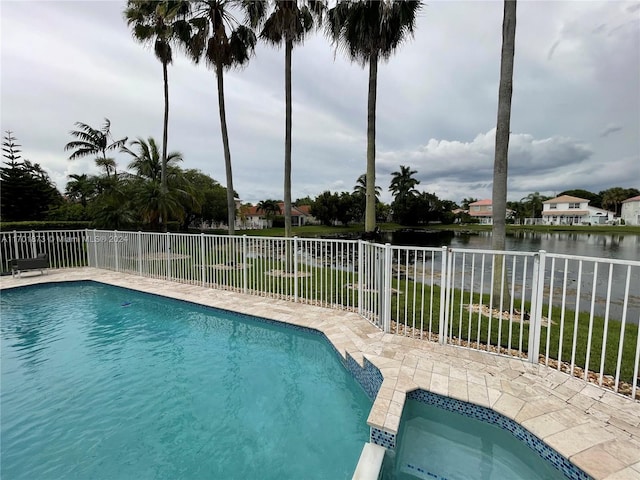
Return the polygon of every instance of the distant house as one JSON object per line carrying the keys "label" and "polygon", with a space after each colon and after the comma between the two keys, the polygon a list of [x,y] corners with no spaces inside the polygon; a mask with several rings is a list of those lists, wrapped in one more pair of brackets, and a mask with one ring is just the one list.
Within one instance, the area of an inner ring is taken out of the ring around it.
{"label": "distant house", "polygon": [[[268,218],[267,214],[256,206],[242,206],[238,211],[238,216],[236,219],[236,227],[239,229],[261,229],[273,227],[273,218]],[[310,206],[303,205],[298,207],[292,206],[291,214],[292,216],[292,227],[296,227],[311,224],[318,224],[317,220],[310,213]],[[278,202],[279,212],[275,214],[279,216],[284,216],[284,202]]]}
{"label": "distant house", "polygon": [[236,219],[236,228],[246,230],[253,229],[263,229],[271,226],[271,220],[267,219],[266,214],[255,206],[246,205],[238,208],[238,216]]}
{"label": "distant house", "polygon": [[[293,205],[291,209],[292,223],[292,227],[302,226],[309,224],[315,224],[320,223],[311,215],[310,210],[312,208],[308,205],[302,205],[297,207]],[[280,201],[279,205],[280,211],[280,215],[284,216],[284,203]]]}
{"label": "distant house", "polygon": [[624,200],[622,203],[621,214],[621,218],[625,223],[627,225],[640,225],[640,195]]}
{"label": "distant house", "polygon": [[469,208],[468,213],[472,218],[477,218],[480,224],[484,224],[491,225],[493,220],[492,201],[491,199],[483,199],[469,204]]}
{"label": "distant house", "polygon": [[[469,204],[469,209],[467,213],[473,218],[477,218],[480,224],[489,225],[493,225],[493,220],[492,199],[483,199]],[[514,210],[506,209],[506,219],[512,218],[514,214]]]}
{"label": "distant house", "polygon": [[615,213],[610,211],[590,206],[589,200],[567,195],[563,195],[543,202],[543,209],[542,216],[544,224],[553,225],[595,224],[604,224],[613,220]]}

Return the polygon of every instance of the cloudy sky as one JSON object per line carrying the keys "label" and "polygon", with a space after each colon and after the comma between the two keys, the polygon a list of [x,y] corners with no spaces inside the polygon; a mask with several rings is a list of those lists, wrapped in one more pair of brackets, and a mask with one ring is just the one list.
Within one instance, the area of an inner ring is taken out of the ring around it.
{"label": "cloudy sky", "polygon": [[[509,199],[517,200],[536,190],[550,196],[566,189],[581,188],[596,192],[615,186],[640,188],[640,2],[520,1],[518,11],[509,169]],[[63,146],[72,139],[69,134],[78,120],[98,128],[109,117],[115,137],[162,137],[163,93],[161,65],[150,49],[134,42],[121,14],[126,2],[107,1],[0,1],[1,34],[1,130],[12,130],[22,146],[23,157],[42,165],[62,191],[70,173],[97,173],[92,158],[69,161]],[[418,171],[419,190],[436,193],[440,198],[458,201],[465,197],[490,198],[491,191],[501,39],[502,2],[432,1],[422,8],[414,37],[379,69],[377,117],[377,181],[387,202],[390,174],[404,164]],[[367,70],[351,63],[320,34],[313,35],[293,53],[293,199],[326,191],[352,191],[357,177],[365,171],[366,139]],[[247,68],[225,75],[226,101],[235,188],[243,201],[283,198],[284,128],[284,52],[261,44]],[[178,53],[169,71],[170,91],[169,149],[183,152],[185,168],[198,168],[225,185],[215,75],[203,65],[195,66]],[[121,169],[129,162],[125,154],[115,154]]]}

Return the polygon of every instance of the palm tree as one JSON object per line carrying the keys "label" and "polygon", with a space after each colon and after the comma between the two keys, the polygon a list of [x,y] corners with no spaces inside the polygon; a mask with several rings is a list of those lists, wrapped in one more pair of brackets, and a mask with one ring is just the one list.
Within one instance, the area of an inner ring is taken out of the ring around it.
{"label": "palm tree", "polygon": [[335,43],[345,49],[350,58],[364,66],[369,64],[368,112],[367,129],[367,183],[365,225],[366,233],[374,232],[376,219],[375,212],[375,131],[378,62],[388,60],[401,43],[413,34],[417,14],[421,7],[421,2],[413,0],[399,1],[380,1],[370,0],[354,1],[342,0],[329,10],[328,19],[328,33]]}
{"label": "palm tree", "polygon": [[299,2],[295,0],[275,0],[273,11],[264,24],[260,37],[270,43],[279,46],[284,42],[285,46],[285,153],[284,180],[284,201],[285,237],[290,237],[292,228],[291,207],[291,157],[292,135],[292,52],[294,44],[302,43],[307,33],[320,24],[326,6],[324,1],[313,1]]}
{"label": "palm tree", "polygon": [[620,216],[621,212],[621,206],[623,201],[632,196],[632,192],[628,192],[627,190],[620,187],[613,187],[602,192],[602,203],[603,207],[608,209],[614,212],[616,216]]}
{"label": "palm tree", "polygon": [[[516,0],[504,0],[504,5],[501,58],[495,150],[492,199],[493,220],[492,225],[492,250],[505,250],[506,236],[506,215],[508,152],[510,129],[512,86],[515,44],[516,12]],[[492,286],[494,297],[502,299],[502,304],[497,307],[502,311],[509,303],[509,289],[506,281],[502,255],[496,255],[494,266],[494,281]]]}
{"label": "palm tree", "polygon": [[230,235],[235,234],[235,200],[232,176],[231,155],[229,145],[224,96],[224,71],[245,65],[254,52],[256,41],[256,36],[252,28],[239,21],[233,13],[244,12],[247,20],[251,26],[256,27],[262,11],[261,2],[254,2],[238,0],[199,0],[191,3],[192,9],[190,22],[195,29],[195,33],[188,42],[187,46],[193,59],[197,63],[203,57],[206,63],[215,70],[217,82],[219,113],[225,161],[227,196],[228,226]]}
{"label": "palm tree", "polygon": [[105,169],[108,179],[112,171],[116,175],[115,160],[106,156],[107,151],[118,149],[122,147],[127,140],[127,137],[118,140],[114,140],[110,132],[110,123],[109,119],[105,118],[105,123],[100,131],[95,129],[86,124],[76,121],[75,126],[79,129],[69,133],[78,140],[67,143],[64,148],[65,151],[74,150],[68,160],[72,160],[89,155],[96,155],[96,165]]}
{"label": "palm tree", "polygon": [[85,174],[77,175],[79,174],[71,174],[68,176],[71,180],[66,184],[66,195],[73,200],[79,201],[82,206],[86,208],[88,199],[92,197],[96,192],[96,186],[93,180]]}
{"label": "palm tree", "polygon": [[534,192],[529,194],[521,199],[522,204],[523,202],[524,212],[525,216],[532,218],[538,218],[541,216],[543,209],[543,202],[549,198],[543,195],[538,192]]}
{"label": "palm tree", "polygon": [[164,87],[164,112],[161,175],[161,186],[163,191],[167,191],[166,171],[167,159],[168,124],[169,106],[168,77],[168,64],[172,63],[172,50],[171,43],[177,39],[187,42],[190,35],[190,24],[184,20],[189,11],[189,2],[168,0],[159,1],[139,0],[128,0],[124,14],[127,24],[133,29],[133,37],[138,41],[144,44],[153,44],[155,55],[162,64]]}
{"label": "palm tree", "polygon": [[400,165],[400,171],[392,172],[392,178],[389,189],[392,193],[396,201],[402,201],[409,197],[414,196],[418,193],[415,187],[421,182],[412,176],[418,172],[415,170],[410,170],[410,167]]}
{"label": "palm tree", "polygon": [[182,171],[176,164],[182,161],[182,154],[178,152],[171,152],[167,154],[165,181],[166,189],[162,185],[162,164],[157,144],[154,138],[149,137],[147,141],[140,138],[130,142],[131,147],[137,147],[137,152],[123,146],[122,151],[132,156],[133,160],[129,163],[128,168],[136,172],[136,176],[132,179],[136,185],[135,193],[136,203],[144,221],[150,224],[154,229],[158,228],[167,232],[167,221],[172,217],[182,220],[184,213],[183,205],[186,204],[192,207],[193,202],[197,202],[188,182],[184,176]]}
{"label": "palm tree", "polygon": [[492,235],[492,249],[497,250],[505,250],[506,226],[507,174],[508,168],[508,149],[509,145],[512,87],[515,41],[516,15],[516,0],[504,0],[504,9],[501,60],[497,122],[495,145],[495,154],[493,180],[492,205],[493,216]]}
{"label": "palm tree", "polygon": [[280,213],[280,207],[278,201],[269,199],[270,200],[265,200],[258,202],[257,206],[257,210],[262,211],[268,219],[272,219],[276,215]]}
{"label": "palm tree", "polygon": [[[366,197],[366,184],[367,186],[366,177],[366,173],[359,176],[356,182],[356,184],[353,188],[353,194],[359,196]],[[375,186],[375,194],[376,200],[378,200],[382,190],[380,186]]]}
{"label": "palm tree", "polygon": [[392,193],[394,197],[392,208],[394,220],[404,225],[414,223],[418,220],[416,212],[416,202],[413,200],[419,195],[415,188],[420,182],[412,176],[418,171],[412,170],[406,166],[400,166],[400,171],[392,172],[392,178],[389,189]]}
{"label": "palm tree", "polygon": [[130,142],[131,147],[137,147],[137,153],[126,147],[122,147],[122,151],[132,156],[133,160],[128,165],[129,169],[135,171],[138,176],[153,181],[160,181],[161,185],[163,180],[166,187],[167,177],[166,172],[163,179],[162,172],[164,166],[165,172],[172,169],[177,163],[183,160],[181,152],[170,152],[166,157],[166,161],[161,162],[157,144],[154,138],[150,137],[146,141],[140,137]]}

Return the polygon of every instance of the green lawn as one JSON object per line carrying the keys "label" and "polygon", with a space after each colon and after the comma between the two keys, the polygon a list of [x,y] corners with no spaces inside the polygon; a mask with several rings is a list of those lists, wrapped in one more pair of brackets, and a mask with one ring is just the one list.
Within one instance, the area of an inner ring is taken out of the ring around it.
{"label": "green lawn", "polygon": [[[213,286],[231,288],[241,291],[245,288],[244,272],[247,272],[246,287],[249,293],[272,295],[293,298],[295,280],[289,276],[269,275],[270,271],[288,271],[284,261],[250,257],[245,268],[236,252],[230,252],[227,247],[221,247],[207,250],[206,267],[207,283]],[[602,345],[605,329],[603,318],[595,317],[592,322],[591,349],[587,352],[590,319],[588,313],[580,312],[576,320],[575,311],[566,310],[563,319],[560,307],[553,307],[551,314],[552,323],[550,329],[544,325],[541,330],[540,355],[546,355],[547,336],[549,336],[549,358],[570,362],[583,368],[589,354],[589,370],[600,371]],[[453,293],[450,308],[449,334],[458,339],[500,346],[507,350],[528,352],[529,324],[516,319],[511,322],[492,316],[490,324],[488,316],[474,312],[470,315],[466,307],[471,303],[489,305],[489,295],[474,295],[455,289]],[[356,274],[337,269],[330,265],[312,266],[300,264],[298,268],[297,293],[299,301],[325,305],[337,304],[352,308],[358,306],[357,289],[349,286],[359,283]],[[392,320],[412,326],[415,317],[417,329],[428,330],[431,319],[431,332],[439,333],[440,286],[406,280],[394,280],[391,287],[401,293],[392,295],[391,308]],[[620,375],[621,380],[632,382],[638,325],[627,324],[624,331]],[[604,367],[604,374],[615,375],[621,335],[621,322],[610,319],[606,329],[606,349]],[[201,273],[200,261],[191,258],[172,261],[172,272],[189,272],[188,280],[199,282]],[[173,252],[189,251],[187,244],[174,246]],[[369,302],[376,302],[377,293],[369,294]],[[165,262],[161,262],[159,275],[165,274]],[[548,308],[545,304],[542,315],[548,316]],[[572,352],[574,335],[576,339],[576,351]],[[525,302],[524,311],[530,311],[530,305]]]}

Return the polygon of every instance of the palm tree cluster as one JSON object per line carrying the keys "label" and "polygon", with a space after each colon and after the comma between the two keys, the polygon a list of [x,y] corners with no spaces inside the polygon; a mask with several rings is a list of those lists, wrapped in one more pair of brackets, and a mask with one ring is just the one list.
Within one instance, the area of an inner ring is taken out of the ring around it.
{"label": "palm tree cluster", "polygon": [[347,53],[350,59],[363,65],[369,65],[369,95],[368,99],[366,216],[365,230],[369,232],[375,229],[375,118],[378,63],[389,59],[394,52],[414,31],[417,13],[421,7],[421,2],[413,0],[354,1],[340,0],[329,10],[325,0],[275,0],[271,1],[217,0],[176,1],[129,0],[123,14],[137,41],[154,46],[154,54],[162,62],[165,100],[161,180],[161,191],[166,194],[167,136],[169,102],[167,66],[173,61],[172,46],[179,46],[194,63],[203,62],[215,71],[217,83],[218,107],[225,165],[229,234],[233,234],[236,213],[231,156],[225,106],[224,83],[224,72],[245,65],[254,53],[258,39],[276,46],[285,45],[285,128],[284,199],[285,235],[291,236],[292,114],[292,54],[294,45],[301,44],[309,32],[323,27],[332,41]]}
{"label": "palm tree cluster", "polygon": [[[66,197],[72,203],[62,205],[51,215],[66,219],[81,220],[91,219],[96,227],[120,229],[134,227],[167,231],[168,221],[178,221],[184,230],[195,220],[221,221],[226,218],[221,197],[226,197],[226,190],[211,178],[196,170],[182,170],[177,164],[183,160],[180,152],[161,152],[157,143],[151,136],[146,140],[140,137],[127,143],[127,138],[113,140],[110,131],[110,121],[106,119],[102,130],[95,129],[84,123],[76,123],[78,129],[69,133],[77,139],[65,145],[65,150],[72,150],[70,160],[94,154],[96,166],[104,168],[104,174],[92,176],[85,174],[70,174],[66,189]],[[115,158],[105,156],[106,152],[116,150],[131,157],[126,171],[118,172]]]}

